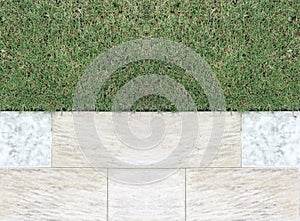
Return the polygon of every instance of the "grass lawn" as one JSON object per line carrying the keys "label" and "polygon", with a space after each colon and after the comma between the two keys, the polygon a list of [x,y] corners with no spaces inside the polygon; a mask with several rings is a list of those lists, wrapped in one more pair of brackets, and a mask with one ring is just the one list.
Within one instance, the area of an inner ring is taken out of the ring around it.
{"label": "grass lawn", "polygon": [[[300,110],[300,72],[299,51],[300,27],[299,12],[300,4],[298,0],[273,0],[193,1],[139,0],[115,1],[108,0],[102,1],[49,0],[25,1],[0,0],[0,110],[44,110],[48,111],[72,109],[72,96],[78,80],[89,63],[106,49],[127,41],[142,38],[162,38],[183,43],[198,53],[210,64],[224,91],[228,110],[246,111],[251,110]],[[208,101],[202,89],[191,76],[179,67],[162,62],[145,60],[131,64],[117,70],[99,92],[97,110],[110,110],[112,101],[116,93],[123,85],[139,75],[148,74],[167,74],[185,87],[190,93],[198,106],[198,110],[209,110]],[[157,96],[148,96],[136,102],[132,110],[174,110],[174,105],[164,98]]]}

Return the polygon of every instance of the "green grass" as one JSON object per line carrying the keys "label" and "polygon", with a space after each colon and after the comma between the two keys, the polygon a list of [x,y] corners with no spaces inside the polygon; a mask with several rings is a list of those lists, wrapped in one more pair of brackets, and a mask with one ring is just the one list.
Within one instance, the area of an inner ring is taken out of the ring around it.
{"label": "green grass", "polygon": [[[44,110],[48,111],[72,109],[72,97],[78,80],[89,63],[106,49],[127,41],[142,38],[162,38],[183,43],[198,53],[210,64],[224,91],[228,110],[246,111],[251,110],[300,110],[300,78],[299,45],[300,32],[299,17],[299,0],[266,1],[241,1],[237,0],[231,1],[149,1],[140,0],[114,1],[106,0],[101,3],[94,1],[57,0],[53,1],[22,1],[0,0],[0,110]],[[112,101],[117,91],[126,83],[140,74],[166,74],[175,79],[189,91],[200,110],[209,110],[207,99],[201,88],[189,73],[176,66],[158,61],[145,60],[128,65],[116,71],[101,90],[97,102],[97,110],[110,110]],[[132,110],[174,110],[174,105],[164,98],[156,96],[149,96],[137,101]]]}

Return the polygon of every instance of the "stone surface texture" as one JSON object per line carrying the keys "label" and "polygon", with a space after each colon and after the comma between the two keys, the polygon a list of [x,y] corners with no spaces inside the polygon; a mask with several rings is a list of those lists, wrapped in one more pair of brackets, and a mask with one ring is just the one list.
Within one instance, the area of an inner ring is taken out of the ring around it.
{"label": "stone surface texture", "polygon": [[51,167],[51,118],[50,114],[41,112],[0,112],[0,167]]}
{"label": "stone surface texture", "polygon": [[[182,159],[182,163],[175,165],[170,163],[170,168],[179,167],[199,167],[202,159],[207,149],[212,150],[217,148],[216,155],[213,155],[212,161],[206,166],[217,167],[237,167],[241,166],[241,140],[240,136],[241,124],[241,117],[239,113],[217,113],[217,120],[214,121],[215,117],[212,112],[205,112],[191,113],[197,116],[198,122],[198,137],[195,141],[188,157],[180,159],[182,152],[178,151],[176,155],[172,156],[173,151],[179,146],[182,130],[181,120],[180,115],[171,113],[161,113],[163,114],[142,112],[128,115],[128,123],[129,127],[128,131],[132,131],[132,135],[138,140],[135,144],[134,140],[125,139],[128,137],[126,133],[116,131],[117,124],[111,112],[101,112],[97,113],[87,112],[82,116],[87,116],[87,121],[92,114],[98,136],[101,140],[103,145],[115,161],[119,161],[139,167],[146,166],[150,164],[160,166],[159,162],[164,160],[178,162]],[[84,167],[93,165],[85,157],[84,152],[79,144],[73,120],[73,113],[67,112],[53,114],[52,118],[53,128],[53,150],[52,163],[54,167]],[[144,138],[147,143],[147,148],[139,149],[141,146],[132,147]],[[212,137],[212,131],[217,130],[222,127],[225,131]],[[113,163],[107,168],[124,168],[118,164]],[[92,143],[91,139],[87,134],[86,139],[86,143]]]}
{"label": "stone surface texture", "polygon": [[65,169],[44,168],[40,169],[12,169],[8,170],[4,169],[0,170],[0,220],[7,221],[22,220],[26,221],[43,220],[97,220],[101,221],[106,220],[107,214],[107,179],[93,169],[83,168],[78,169],[70,168]]}
{"label": "stone surface texture", "polygon": [[243,166],[256,167],[254,166],[265,167],[300,167],[300,112],[251,112],[243,114],[242,121],[242,152]]}
{"label": "stone surface texture", "polygon": [[[108,220],[113,221],[128,221],[126,220],[135,221],[141,220],[148,221],[154,221],[158,220],[167,221],[181,221],[185,219],[185,173],[184,169],[180,169],[175,173],[161,180],[149,184],[137,185],[122,183],[109,179],[108,182],[108,188],[109,192],[108,197]],[[114,169],[108,171],[109,175]],[[129,174],[131,171],[127,170]]]}
{"label": "stone surface texture", "polygon": [[186,191],[187,221],[214,220],[284,220],[294,221],[299,220],[298,214],[299,194],[299,178],[297,169],[251,169],[244,168],[240,169],[210,168],[205,169],[187,169]]}

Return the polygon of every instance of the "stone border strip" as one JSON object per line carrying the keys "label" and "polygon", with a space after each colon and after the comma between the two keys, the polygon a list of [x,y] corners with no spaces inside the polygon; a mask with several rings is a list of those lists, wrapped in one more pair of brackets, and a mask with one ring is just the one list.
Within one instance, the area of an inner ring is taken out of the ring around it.
{"label": "stone border strip", "polygon": [[[39,169],[12,169],[8,170],[0,169],[0,213],[3,220],[85,220],[97,220],[101,221],[116,220],[183,220],[187,221],[212,220],[285,220],[298,221],[298,198],[297,194],[299,186],[298,169],[267,169],[229,168],[181,169],[175,174],[160,182],[144,185],[132,185],[119,183],[98,174],[93,168],[41,168]],[[113,170],[108,170],[108,178]]]}
{"label": "stone border strip", "polygon": [[[290,112],[252,112],[240,114],[235,112],[231,113],[222,113],[226,115],[225,130],[222,146],[214,161],[209,165],[212,167],[300,167],[300,112]],[[40,112],[0,112],[0,167],[87,167],[89,166],[80,152],[76,139],[71,112],[58,112],[51,114]],[[197,167],[197,161],[201,156],[202,149],[208,141],[211,124],[211,120],[209,112],[198,112],[201,119],[200,124],[200,141],[197,145],[197,151],[192,156],[186,167]],[[110,113],[105,112],[101,112],[96,114],[95,120],[101,123],[104,121],[109,124]],[[106,136],[110,136],[108,132]]]}

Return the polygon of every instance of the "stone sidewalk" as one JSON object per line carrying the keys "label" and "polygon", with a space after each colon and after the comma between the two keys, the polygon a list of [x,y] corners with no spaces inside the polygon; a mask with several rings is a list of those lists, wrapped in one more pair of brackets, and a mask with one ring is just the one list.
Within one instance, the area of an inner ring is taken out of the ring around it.
{"label": "stone sidewalk", "polygon": [[[226,112],[217,113],[207,112],[188,113],[198,118],[198,122],[189,122],[197,126],[197,137],[188,156],[184,158],[185,151],[180,145],[189,144],[189,125],[180,125],[181,113],[161,113],[143,112],[129,114],[125,123],[110,112],[84,112],[80,123],[76,127],[75,113],[67,112],[46,113],[40,112],[0,112],[0,220],[219,220],[299,220],[299,207],[300,185],[299,173],[300,163],[300,112],[252,112],[248,113]],[[111,155],[103,155],[103,159],[91,158],[97,145],[88,129],[84,136],[79,135],[78,127],[92,119],[95,132],[105,149]],[[133,147],[146,140],[151,146],[140,149]],[[206,166],[202,164],[210,153],[213,157]],[[87,149],[83,148],[83,144],[88,144]],[[126,130],[131,131],[127,137]],[[125,165],[133,165],[129,169]],[[165,164],[158,163],[165,160]],[[104,161],[109,163],[101,165]]]}

